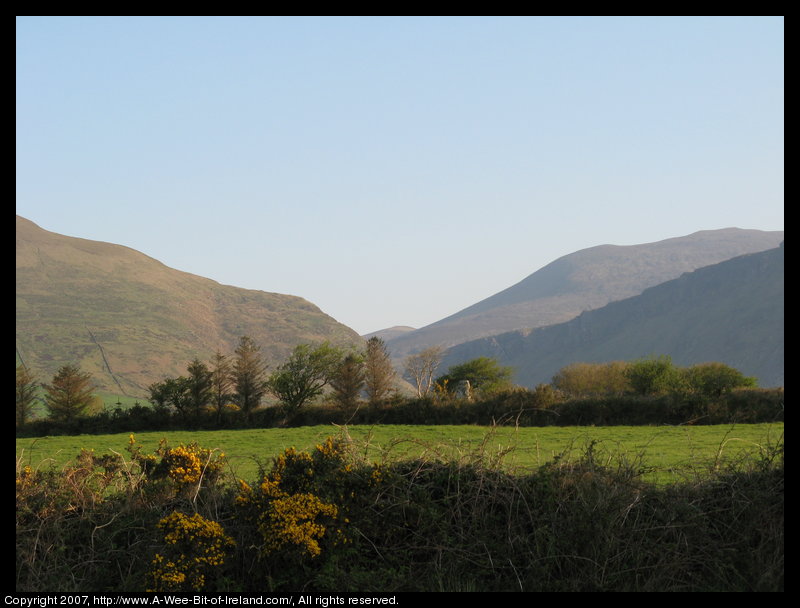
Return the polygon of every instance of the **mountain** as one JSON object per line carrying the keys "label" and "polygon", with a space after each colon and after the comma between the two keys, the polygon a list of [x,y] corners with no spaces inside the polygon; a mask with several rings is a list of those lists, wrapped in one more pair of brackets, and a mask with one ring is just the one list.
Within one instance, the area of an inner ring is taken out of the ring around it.
{"label": "mountain", "polygon": [[231,356],[241,335],[249,335],[260,346],[265,360],[273,366],[283,360],[297,343],[329,341],[338,345],[363,344],[356,332],[334,320],[311,303],[299,297],[226,286],[206,278],[169,268],[160,262],[133,249],[114,244],[64,236],[44,230],[29,220],[16,216],[16,357],[37,373],[41,381],[48,381],[60,366],[71,362],[92,373],[98,389],[118,395],[147,396],[146,386],[165,377],[185,374],[187,365],[195,356],[207,362],[217,349]]}
{"label": "mountain", "polygon": [[430,346],[441,345],[445,347],[513,330],[537,328],[570,320],[585,311],[599,308],[611,302],[640,294],[647,288],[678,277],[683,273],[745,254],[758,252],[777,247],[783,239],[784,231],[763,231],[728,228],[718,230],[704,231],[652,243],[628,246],[600,245],[568,254],[543,267],[511,287],[430,325],[388,340],[387,344],[396,360]]}
{"label": "mountain", "polygon": [[572,362],[602,362],[616,360],[630,360],[653,355],[670,355],[676,365],[683,366],[715,360],[733,366],[749,376],[755,376],[763,387],[784,386],[784,246],[778,248],[739,257],[699,269],[645,290],[642,294],[609,304],[599,309],[585,312],[570,321],[528,331],[516,331],[464,343],[450,349],[442,362],[441,369],[480,356],[494,357],[503,364],[515,367],[515,382],[531,388],[540,382],[549,382],[558,370]]}
{"label": "mountain", "polygon": [[362,337],[366,340],[372,337],[378,337],[384,340],[385,342],[398,337],[415,330],[415,328],[408,326],[395,326],[365,334]]}

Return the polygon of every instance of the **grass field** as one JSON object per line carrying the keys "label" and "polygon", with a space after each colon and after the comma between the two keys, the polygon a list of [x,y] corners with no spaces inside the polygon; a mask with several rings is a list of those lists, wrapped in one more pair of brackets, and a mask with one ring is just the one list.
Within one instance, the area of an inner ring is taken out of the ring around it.
{"label": "grass field", "polygon": [[[766,424],[666,427],[636,426],[590,427],[500,427],[492,429],[475,426],[402,426],[398,425],[349,427],[345,430],[370,460],[420,456],[431,458],[468,459],[480,454],[490,462],[494,460],[509,470],[521,473],[551,461],[555,456],[578,457],[591,443],[596,454],[611,465],[624,461],[646,470],[645,478],[662,483],[681,480],[708,472],[718,465],[740,461],[783,442],[784,423]],[[299,428],[137,433],[135,437],[146,453],[154,451],[162,438],[172,446],[196,441],[200,446],[225,452],[232,477],[254,480],[261,464],[268,468],[272,458],[288,447],[306,450],[343,430],[333,426],[312,426]],[[82,448],[94,449],[97,454],[117,452],[127,457],[129,434],[63,436],[16,439],[16,458],[33,467],[62,466],[75,458]]]}

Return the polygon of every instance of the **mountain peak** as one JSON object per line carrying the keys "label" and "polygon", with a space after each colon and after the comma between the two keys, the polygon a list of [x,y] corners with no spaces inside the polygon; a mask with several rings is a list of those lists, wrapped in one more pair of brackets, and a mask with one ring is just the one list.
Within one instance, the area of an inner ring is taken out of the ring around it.
{"label": "mountain peak", "polygon": [[687,365],[717,361],[733,366],[749,376],[756,376],[761,386],[782,386],[784,381],[784,251],[781,246],[765,251],[747,254],[685,273],[679,277],[644,290],[641,294],[610,303],[598,309],[586,311],[569,321],[527,331],[514,331],[466,342],[453,347],[446,355],[443,366],[453,365],[480,356],[496,357],[501,364],[516,368],[515,381],[530,387],[542,382],[549,382],[558,370],[571,363],[631,360],[655,354],[669,354],[677,365]]}
{"label": "mountain peak", "polygon": [[341,345],[360,344],[363,340],[351,329],[339,323],[302,297],[225,286],[203,277],[173,269],[146,255],[125,246],[61,235],[43,229],[27,219],[17,216],[16,251],[16,343],[18,356],[45,381],[63,364],[77,364],[91,373],[100,390],[142,397],[148,385],[167,376],[184,375],[186,366],[195,356],[207,362],[218,348],[224,354],[232,354],[241,335],[249,335],[260,346],[267,364],[279,364],[297,343],[329,341]]}
{"label": "mountain peak", "polygon": [[432,345],[451,346],[474,339],[520,329],[540,327],[566,321],[587,310],[599,308],[611,302],[639,294],[647,288],[678,277],[682,274],[744,254],[762,251],[775,247],[783,240],[784,231],[764,231],[734,228],[702,230],[689,235],[636,245],[599,245],[577,251],[559,258],[541,268],[514,285],[445,318],[413,332],[408,332],[388,341],[393,357],[399,358]]}

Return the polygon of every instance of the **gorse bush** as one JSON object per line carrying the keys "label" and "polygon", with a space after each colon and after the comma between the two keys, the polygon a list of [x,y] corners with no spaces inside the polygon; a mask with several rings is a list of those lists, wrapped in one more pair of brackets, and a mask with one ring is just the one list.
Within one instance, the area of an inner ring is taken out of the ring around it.
{"label": "gorse bush", "polygon": [[[224,461],[224,454],[193,445],[171,448],[163,441],[154,455],[144,453],[131,434],[127,458],[117,453],[99,455],[84,449],[73,464],[60,470],[34,470],[17,460],[17,590],[75,591],[145,589],[152,554],[150,548],[158,545],[158,524],[165,511],[182,505],[185,510],[216,509],[227,491],[219,483]],[[115,578],[109,578],[108,564],[116,565]]]}
{"label": "gorse bush", "polygon": [[196,513],[190,516],[176,511],[158,522],[157,527],[162,533],[165,549],[154,556],[147,576],[149,585],[147,591],[201,591],[205,589],[225,562],[228,553],[235,543],[225,532],[219,523],[208,520]]}
{"label": "gorse bush", "polygon": [[212,463],[219,452],[194,446],[162,447],[146,455],[132,438],[128,457],[84,452],[64,470],[35,470],[17,461],[16,494],[17,591],[141,591],[343,592],[465,590],[593,591],[782,591],[784,587],[784,464],[782,444],[764,447],[761,458],[731,468],[712,471],[694,480],[661,487],[641,481],[645,463],[620,460],[592,443],[533,471],[515,473],[503,465],[504,454],[487,450],[490,441],[455,458],[434,446],[415,459],[395,459],[389,449],[380,463],[370,462],[344,432],[308,452],[286,449],[252,482],[221,479]]}
{"label": "gorse bush", "polygon": [[345,540],[342,530],[337,527],[340,522],[340,514],[338,505],[326,502],[313,492],[319,481],[313,478],[325,473],[315,467],[315,459],[306,452],[299,452],[290,448],[277,458],[272,471],[264,476],[260,484],[255,489],[240,479],[240,491],[236,498],[236,503],[240,508],[245,520],[255,525],[261,537],[261,554],[266,556],[282,550],[315,557],[321,554],[321,541],[326,537],[335,543]]}

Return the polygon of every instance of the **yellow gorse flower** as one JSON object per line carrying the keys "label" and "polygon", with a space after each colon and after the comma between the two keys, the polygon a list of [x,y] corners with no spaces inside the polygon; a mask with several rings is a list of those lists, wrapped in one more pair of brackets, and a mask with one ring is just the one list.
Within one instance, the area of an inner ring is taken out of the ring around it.
{"label": "yellow gorse flower", "polygon": [[262,478],[261,482],[255,489],[242,480],[236,500],[237,505],[245,509],[246,514],[255,524],[263,540],[262,553],[267,554],[282,550],[299,550],[300,554],[314,558],[322,553],[322,539],[329,537],[335,543],[347,541],[337,522],[342,520],[338,506],[321,498],[313,489],[334,479],[340,474],[349,470],[349,465],[344,463],[345,447],[341,443],[329,438],[324,443],[317,445],[313,455],[290,448],[275,458],[272,470]]}
{"label": "yellow gorse flower", "polygon": [[335,519],[338,515],[338,509],[335,505],[327,504],[313,494],[293,494],[271,501],[263,522],[259,528],[265,541],[264,548],[266,552],[280,549],[287,545],[294,545],[300,548],[311,557],[315,557],[321,553],[319,541],[326,533],[326,526],[319,522],[321,515]]}
{"label": "yellow gorse flower", "polygon": [[148,591],[200,591],[205,587],[208,576],[213,573],[213,569],[223,565],[228,551],[236,545],[233,539],[226,535],[221,525],[196,513],[190,516],[176,511],[159,521],[158,527],[163,533],[166,552],[170,557],[157,553],[151,563],[149,578],[152,584]]}

